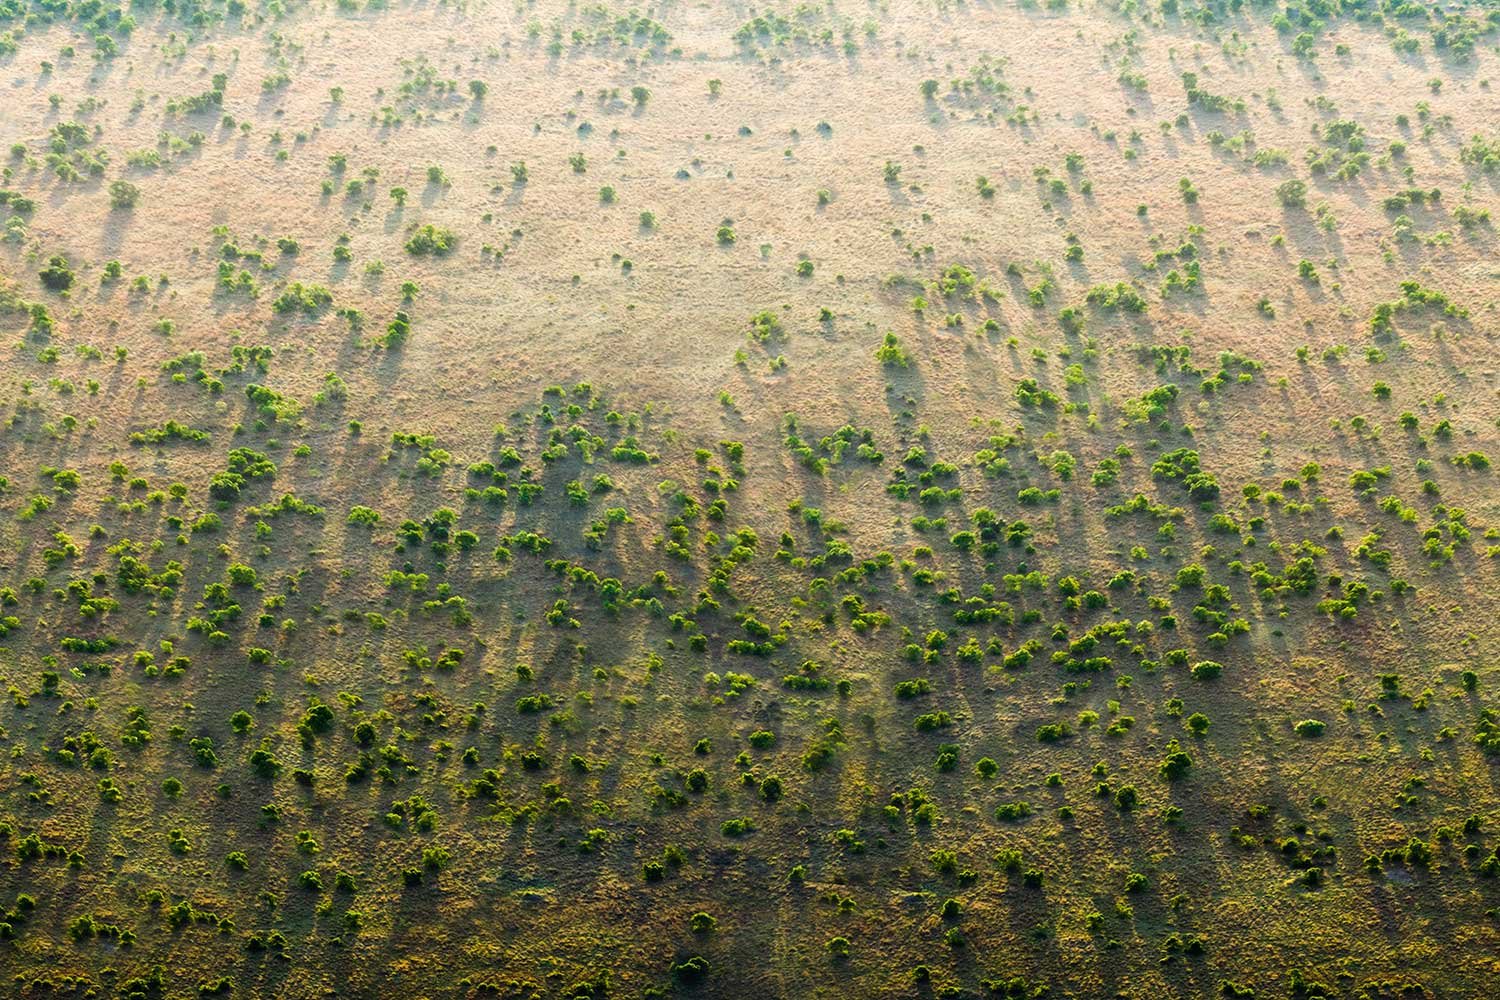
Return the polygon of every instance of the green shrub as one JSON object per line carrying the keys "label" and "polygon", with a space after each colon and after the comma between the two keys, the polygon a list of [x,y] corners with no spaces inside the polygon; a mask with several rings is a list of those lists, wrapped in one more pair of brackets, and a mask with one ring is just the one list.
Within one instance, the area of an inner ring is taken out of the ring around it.
{"label": "green shrub", "polygon": [[1171,781],[1178,780],[1186,775],[1193,763],[1191,756],[1181,749],[1174,740],[1168,743],[1168,753],[1159,766],[1159,773],[1163,779]]}
{"label": "green shrub", "polygon": [[673,964],[670,969],[673,978],[678,982],[685,985],[694,985],[706,978],[710,971],[711,966],[707,959],[697,955],[693,955]]}
{"label": "green shrub", "polygon": [[997,819],[1008,822],[1016,822],[1031,815],[1032,809],[1029,803],[1022,801],[1003,803],[995,808],[995,815]]}
{"label": "green shrub", "polygon": [[116,180],[110,184],[109,189],[110,205],[116,209],[129,209],[134,207],[139,201],[141,194],[140,188],[124,180]]}
{"label": "green shrub", "polygon": [[945,728],[952,724],[952,717],[945,710],[919,715],[914,721],[914,727],[919,732],[930,732]]}
{"label": "green shrub", "polygon": [[416,229],[405,244],[406,252],[415,256],[445,256],[453,250],[457,242],[457,236],[450,230],[430,224],[426,224]]}
{"label": "green shrub", "polygon": [[1307,186],[1306,182],[1294,178],[1281,183],[1276,189],[1276,195],[1279,201],[1283,206],[1300,208],[1306,205]]}
{"label": "green shrub", "polygon": [[1222,674],[1223,665],[1217,662],[1204,660],[1194,663],[1191,669],[1191,676],[1196,680],[1209,680],[1217,678]]}
{"label": "green shrub", "polygon": [[39,272],[39,278],[44,287],[52,291],[59,292],[68,290],[74,284],[75,276],[66,257],[59,255],[53,255],[49,259],[46,267]]}
{"label": "green shrub", "polygon": [[901,345],[899,340],[893,332],[887,332],[884,336],[882,345],[875,353],[875,357],[883,366],[905,368],[909,366],[910,357]]}

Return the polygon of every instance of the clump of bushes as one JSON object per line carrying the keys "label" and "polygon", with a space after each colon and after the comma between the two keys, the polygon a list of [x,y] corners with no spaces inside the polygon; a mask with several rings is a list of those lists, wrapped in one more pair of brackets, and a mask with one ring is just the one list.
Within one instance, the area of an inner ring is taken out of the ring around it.
{"label": "clump of bushes", "polygon": [[67,258],[61,255],[54,255],[49,258],[47,265],[39,273],[40,280],[44,287],[55,292],[67,291],[73,285],[75,278],[74,273]]}
{"label": "clump of bushes", "polygon": [[416,229],[405,244],[406,252],[415,256],[445,256],[456,247],[457,236],[450,230],[430,224],[426,224]]}

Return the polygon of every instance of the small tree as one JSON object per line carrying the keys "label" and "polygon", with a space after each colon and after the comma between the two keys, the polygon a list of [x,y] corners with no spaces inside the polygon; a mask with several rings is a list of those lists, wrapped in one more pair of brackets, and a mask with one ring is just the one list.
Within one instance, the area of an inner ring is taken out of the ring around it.
{"label": "small tree", "polygon": [[893,332],[889,332],[885,335],[882,345],[875,353],[876,358],[886,367],[899,367],[906,368],[909,364],[909,357],[907,353],[901,346],[898,338]]}
{"label": "small tree", "polygon": [[46,267],[39,272],[39,277],[43,285],[50,290],[58,292],[65,291],[70,288],[74,281],[74,274],[67,259],[60,255],[55,255],[50,258]]}
{"label": "small tree", "polygon": [[116,180],[109,185],[109,194],[111,206],[116,209],[129,209],[134,207],[140,199],[141,192],[138,187],[124,180]]}

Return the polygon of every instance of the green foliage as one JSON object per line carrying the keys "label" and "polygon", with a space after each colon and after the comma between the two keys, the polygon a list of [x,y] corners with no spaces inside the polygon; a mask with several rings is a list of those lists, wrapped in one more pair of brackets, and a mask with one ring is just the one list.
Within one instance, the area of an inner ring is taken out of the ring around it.
{"label": "green foliage", "polygon": [[1493,661],[1494,444],[1491,52],[1500,15],[1406,4],[830,4],[743,11],[724,29],[722,8],[523,4],[506,11],[338,0],[326,11],[283,4],[0,1],[0,56],[12,78],[0,216],[0,314],[13,350],[0,380],[0,648],[1,955],[15,996],[353,995],[589,998],[754,994],[1029,998],[1122,995],[1486,996],[1500,728]]}
{"label": "green foliage", "polygon": [[111,206],[116,209],[131,209],[137,205],[141,196],[141,191],[136,185],[124,180],[116,180],[109,185],[109,198]]}
{"label": "green foliage", "polygon": [[425,224],[415,229],[404,245],[406,252],[414,256],[446,256],[456,247],[457,237],[452,231],[432,224]]}

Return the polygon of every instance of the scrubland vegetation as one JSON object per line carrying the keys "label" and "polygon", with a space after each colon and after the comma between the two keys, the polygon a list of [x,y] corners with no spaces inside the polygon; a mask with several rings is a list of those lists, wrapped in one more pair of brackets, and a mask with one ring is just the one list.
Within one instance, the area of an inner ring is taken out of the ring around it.
{"label": "scrubland vegetation", "polygon": [[0,0],[0,331],[0,993],[20,997],[503,997],[1474,998],[1500,984],[1500,544],[1497,206],[1500,202],[1500,10],[1481,2],[1428,6],[1394,0],[888,0],[792,4],[210,0]]}

